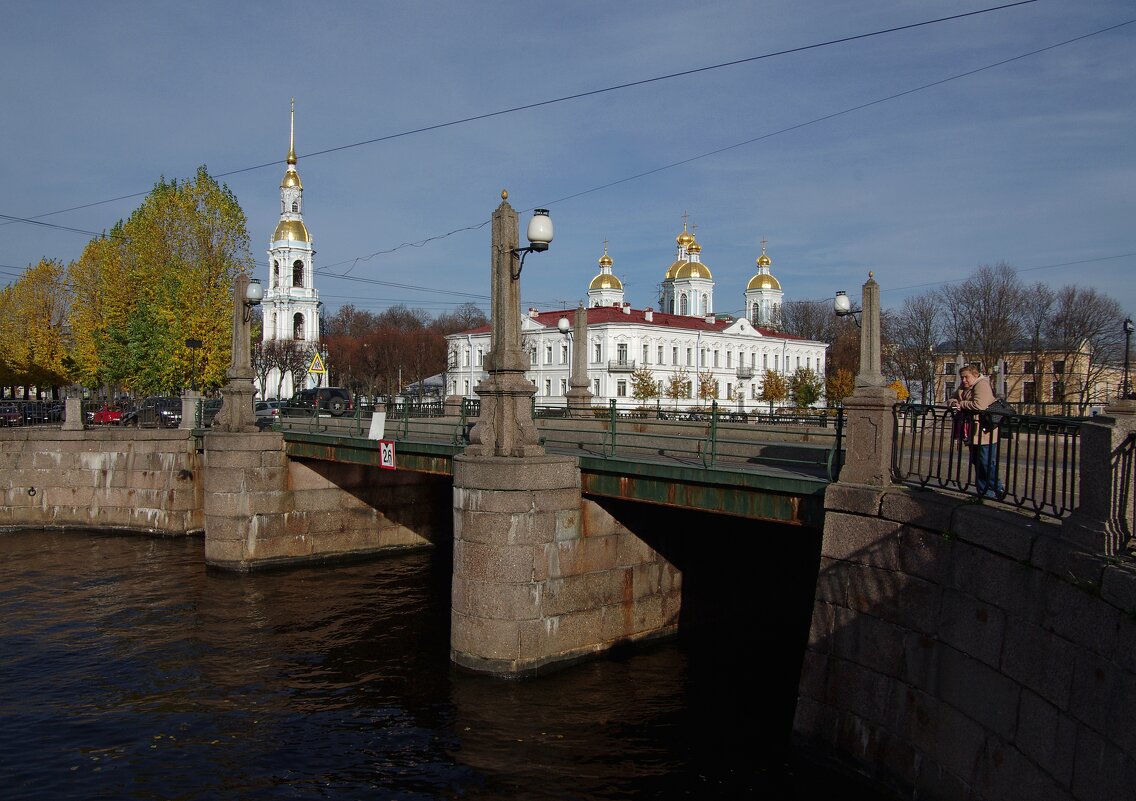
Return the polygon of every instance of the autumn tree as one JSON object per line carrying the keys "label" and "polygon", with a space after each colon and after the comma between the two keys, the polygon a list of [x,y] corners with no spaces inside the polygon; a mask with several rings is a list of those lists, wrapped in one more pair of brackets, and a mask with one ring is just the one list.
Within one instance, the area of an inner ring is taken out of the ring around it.
{"label": "autumn tree", "polygon": [[685,367],[680,367],[668,377],[665,386],[665,396],[674,401],[676,408],[678,399],[688,397],[690,384],[689,373]]}
{"label": "autumn tree", "polygon": [[645,365],[640,365],[631,373],[631,383],[632,397],[641,403],[645,403],[659,396],[659,389],[653,371]]}
{"label": "autumn tree", "polygon": [[69,382],[67,351],[68,347],[64,333],[66,315],[70,297],[65,268],[60,261],[45,259],[27,270],[14,284],[5,290],[0,328],[0,371],[6,384],[23,386],[26,395],[30,386],[49,391],[57,398],[59,387]]}
{"label": "autumn tree", "polygon": [[935,351],[942,338],[938,302],[933,294],[905,298],[898,313],[888,316],[890,347],[884,350],[884,373],[902,380],[906,386],[920,386],[924,403],[933,401],[935,374]]}
{"label": "autumn tree", "polygon": [[[203,165],[190,181],[161,180],[126,221],[115,225],[108,236],[89,243],[72,274],[75,294],[69,321],[76,345],[76,366],[86,380],[117,384],[143,394],[170,392],[188,384],[194,360],[204,387],[215,388],[224,383],[231,358],[232,285],[239,272],[252,272],[246,219],[232,192],[211,177]],[[183,343],[188,339],[201,339],[203,346],[194,355]]]}
{"label": "autumn tree", "polygon": [[825,381],[825,393],[826,403],[831,406],[842,405],[845,399],[853,394],[855,388],[854,377],[851,371],[841,368],[830,373]]}
{"label": "autumn tree", "polygon": [[788,384],[784,377],[779,373],[775,371],[766,369],[764,373],[762,381],[762,387],[759,395],[759,399],[769,403],[771,412],[775,403],[783,401],[788,397]]}
{"label": "autumn tree", "polygon": [[797,408],[808,408],[817,402],[822,397],[824,386],[823,381],[817,373],[809,368],[797,368],[789,380],[788,385],[789,394]]}
{"label": "autumn tree", "polygon": [[719,392],[719,385],[712,371],[708,369],[699,371],[698,376],[698,398],[704,402],[709,402],[717,399]]}

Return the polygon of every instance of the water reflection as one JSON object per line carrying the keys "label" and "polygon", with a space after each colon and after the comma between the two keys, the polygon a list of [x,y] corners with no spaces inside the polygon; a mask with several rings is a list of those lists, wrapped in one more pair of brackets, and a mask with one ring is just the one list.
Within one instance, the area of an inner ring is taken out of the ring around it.
{"label": "water reflection", "polygon": [[588,799],[709,797],[820,798],[783,769],[781,713],[766,718],[754,671],[721,659],[707,682],[700,672],[707,660],[693,660],[681,643],[671,642],[585,664],[534,680],[510,681],[459,672],[448,659],[449,564],[435,553],[410,554],[367,563],[244,575],[206,570],[200,539],[157,539],[94,533],[20,532],[0,535],[0,779],[7,799],[400,798]]}

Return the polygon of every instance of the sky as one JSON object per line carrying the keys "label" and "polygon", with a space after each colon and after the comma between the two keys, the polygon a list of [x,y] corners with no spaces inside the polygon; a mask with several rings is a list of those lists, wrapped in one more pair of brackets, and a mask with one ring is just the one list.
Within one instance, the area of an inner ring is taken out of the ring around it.
{"label": "sky", "polygon": [[885,308],[898,308],[905,298],[961,283],[980,266],[1008,262],[1026,283],[1094,287],[1136,313],[1136,8],[1130,0],[1036,0],[1005,7],[982,0],[773,0],[482,2],[104,2],[8,0],[0,33],[4,135],[0,163],[0,286],[43,258],[73,261],[91,237],[130,215],[160,178],[190,179],[201,164],[233,190],[247,217],[256,277],[267,282],[267,242],[279,218],[279,186],[288,149],[290,101],[295,100],[295,143],[324,316],[347,304],[375,313],[398,303],[437,315],[469,301],[489,312],[490,218],[505,188],[524,228],[533,208],[548,208],[556,230],[550,250],[526,258],[521,303],[544,310],[574,308],[585,295],[606,246],[632,307],[658,306],[659,284],[675,256],[675,240],[686,218],[715,280],[714,311],[738,314],[763,241],[787,300],[829,300],[838,289],[854,296],[872,271]]}

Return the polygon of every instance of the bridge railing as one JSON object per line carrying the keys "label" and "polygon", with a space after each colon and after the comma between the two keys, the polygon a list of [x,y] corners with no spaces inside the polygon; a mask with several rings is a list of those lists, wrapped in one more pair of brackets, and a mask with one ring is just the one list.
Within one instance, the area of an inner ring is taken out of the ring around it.
{"label": "bridge railing", "polygon": [[842,410],[832,410],[832,417],[825,413],[825,426],[813,422],[817,415],[803,414],[794,418],[792,427],[781,421],[771,424],[751,418],[713,403],[703,409],[688,409],[676,414],[672,410],[620,409],[613,400],[607,407],[594,406],[589,414],[569,416],[562,407],[553,413],[534,413],[544,446],[552,450],[584,453],[605,458],[656,458],[724,469],[746,464],[760,464],[818,475],[834,480],[841,462],[842,436]]}
{"label": "bridge railing", "polygon": [[[1029,512],[1036,516],[1065,517],[1076,508],[1078,501],[1078,471],[1081,418],[1015,415],[1004,418],[999,428],[998,477],[1004,489],[996,500]],[[895,427],[893,469],[901,482],[976,494],[975,477],[968,444],[952,436],[955,418],[948,407],[899,404],[894,407]]]}

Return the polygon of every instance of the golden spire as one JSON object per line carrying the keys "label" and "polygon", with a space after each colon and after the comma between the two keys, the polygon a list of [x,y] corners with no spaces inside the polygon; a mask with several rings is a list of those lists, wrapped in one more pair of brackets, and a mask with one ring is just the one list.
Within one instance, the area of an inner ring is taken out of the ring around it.
{"label": "golden spire", "polygon": [[291,101],[290,122],[290,142],[289,151],[287,157],[287,163],[294,166],[297,162],[294,146],[294,97]]}

